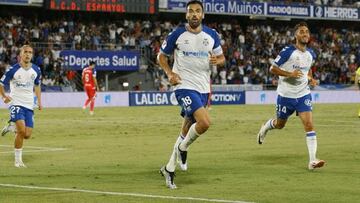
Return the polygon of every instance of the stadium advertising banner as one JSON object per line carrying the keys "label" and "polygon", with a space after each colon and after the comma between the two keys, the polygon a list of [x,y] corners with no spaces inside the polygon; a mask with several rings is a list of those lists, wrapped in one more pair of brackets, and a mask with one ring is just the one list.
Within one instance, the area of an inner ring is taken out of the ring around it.
{"label": "stadium advertising banner", "polygon": [[29,5],[29,0],[0,0],[0,4],[16,5],[20,5],[27,6]]}
{"label": "stadium advertising banner", "polygon": [[[170,105],[178,105],[178,103],[174,92],[129,92],[129,106],[149,106]],[[211,104],[214,105],[218,105],[223,104],[221,105],[236,104],[245,104],[245,92],[241,91],[237,92],[225,92],[216,91],[218,92],[213,92],[211,96]]]}
{"label": "stadium advertising banner", "polygon": [[[326,6],[306,5],[302,5],[295,3],[286,4],[265,2],[262,3],[258,2],[250,2],[238,0],[200,0],[203,4],[206,13],[215,14],[237,15],[256,16],[280,17],[299,18],[330,20],[339,20],[360,21],[360,9],[351,7],[334,7]],[[159,7],[161,11],[172,12],[186,12],[186,4],[189,0],[159,0]]]}
{"label": "stadium advertising banner", "polygon": [[[340,91],[337,90],[333,91],[312,91],[311,93],[312,97],[312,101],[315,103],[360,103],[360,95],[358,91],[350,90],[344,91]],[[277,99],[277,95],[276,91],[246,91],[246,104],[276,104]]]}
{"label": "stadium advertising banner", "polygon": [[359,20],[360,18],[359,13],[360,9],[356,8],[348,7],[337,7],[319,6],[312,6],[313,8],[313,17],[317,18],[328,19],[335,19],[339,20],[340,19],[355,20]]}
{"label": "stadium advertising banner", "polygon": [[157,11],[157,7],[158,5],[157,0],[45,0],[45,4],[46,8],[53,10],[65,10],[80,11],[103,12],[108,12],[129,13],[136,13],[155,14]]}
{"label": "stadium advertising banner", "polygon": [[232,104],[230,105],[237,104],[245,104],[245,92],[243,91],[236,91],[232,92],[222,91],[213,91],[211,97],[211,104],[214,105],[227,105]]}
{"label": "stadium advertising banner", "polygon": [[96,70],[101,71],[109,70],[114,71],[138,71],[139,67],[140,52],[136,51],[81,51],[69,50],[65,50],[60,52],[60,57],[64,60],[62,65],[66,68],[76,70],[81,70],[88,65],[90,61],[96,62]]}
{"label": "stadium advertising banner", "polygon": [[[83,106],[87,96],[85,92],[42,92],[42,104],[44,108],[59,108],[74,107],[79,109]],[[129,97],[128,99],[129,93],[127,92],[98,92],[96,98],[96,107],[125,107],[129,105]],[[1,103],[0,104],[0,108],[8,108],[8,104]],[[36,111],[36,103],[34,108]],[[35,103],[36,101],[35,97],[34,99]]]}
{"label": "stadium advertising banner", "polygon": [[178,103],[174,92],[159,92],[155,91],[153,92],[129,92],[129,106],[151,106],[170,105],[178,105]]}
{"label": "stadium advertising banner", "polygon": [[309,6],[291,5],[273,4],[268,3],[267,6],[267,15],[284,16],[289,16],[306,17],[310,17],[311,12],[310,12],[311,10]]}
{"label": "stadium advertising banner", "polygon": [[[246,15],[265,15],[265,3],[249,2],[237,0],[199,0],[203,2],[204,8],[206,13],[223,14]],[[186,10],[186,4],[189,0],[168,0],[167,5],[167,9],[171,11],[180,11],[185,12]]]}

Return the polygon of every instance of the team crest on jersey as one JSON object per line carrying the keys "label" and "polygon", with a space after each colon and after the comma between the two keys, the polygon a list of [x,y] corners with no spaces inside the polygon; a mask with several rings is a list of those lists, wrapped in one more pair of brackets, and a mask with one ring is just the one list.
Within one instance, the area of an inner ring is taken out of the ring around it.
{"label": "team crest on jersey", "polygon": [[306,99],[304,102],[304,104],[311,107],[312,105],[311,100],[310,99]]}
{"label": "team crest on jersey", "polygon": [[167,45],[167,43],[165,39],[162,44],[162,48],[165,49]]}
{"label": "team crest on jersey", "polygon": [[189,44],[189,40],[185,40],[184,43],[185,44]]}
{"label": "team crest on jersey", "polygon": [[31,77],[32,80],[35,80],[36,77],[35,74],[32,74]]}
{"label": "team crest on jersey", "polygon": [[209,44],[209,41],[206,37],[203,41],[203,45],[206,46],[210,45]]}

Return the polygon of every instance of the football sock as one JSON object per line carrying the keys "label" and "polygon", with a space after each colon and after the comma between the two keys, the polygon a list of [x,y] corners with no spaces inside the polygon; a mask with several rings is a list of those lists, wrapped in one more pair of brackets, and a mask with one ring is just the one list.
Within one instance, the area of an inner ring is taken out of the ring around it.
{"label": "football sock", "polygon": [[91,100],[92,99],[87,99],[84,105],[84,107],[87,107]]}
{"label": "football sock", "polygon": [[199,134],[197,133],[195,128],[196,124],[195,122],[190,128],[186,136],[179,146],[179,149],[182,151],[187,151],[189,147],[199,136]]}
{"label": "football sock", "polygon": [[183,141],[184,137],[180,134],[176,141],[174,145],[173,151],[170,157],[169,161],[166,166],[166,169],[170,172],[174,172],[176,167],[177,152],[177,148],[182,141]]}
{"label": "football sock", "polygon": [[274,121],[274,119],[270,119],[265,123],[264,128],[265,126],[265,130],[271,130],[275,128],[273,123]]}
{"label": "football sock", "polygon": [[15,148],[14,153],[15,151],[15,161],[19,161],[22,162],[22,148],[18,149]]}
{"label": "football sock", "polygon": [[313,161],[317,160],[316,159],[317,143],[317,140],[315,131],[311,131],[306,133],[306,141],[309,154],[310,163],[312,161]]}
{"label": "football sock", "polygon": [[93,98],[90,102],[90,111],[94,111],[94,107],[95,101]]}

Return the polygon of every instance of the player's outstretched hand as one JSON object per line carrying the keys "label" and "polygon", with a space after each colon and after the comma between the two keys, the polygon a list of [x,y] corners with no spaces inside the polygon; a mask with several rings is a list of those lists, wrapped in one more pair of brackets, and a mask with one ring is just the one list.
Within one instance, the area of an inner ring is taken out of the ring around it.
{"label": "player's outstretched hand", "polygon": [[294,69],[293,73],[292,71],[290,77],[297,78],[299,78],[303,76],[303,75],[302,71],[296,69],[295,71]]}
{"label": "player's outstretched hand", "polygon": [[177,85],[181,83],[181,79],[179,75],[173,72],[171,72],[168,76],[170,84],[174,86],[175,85]]}

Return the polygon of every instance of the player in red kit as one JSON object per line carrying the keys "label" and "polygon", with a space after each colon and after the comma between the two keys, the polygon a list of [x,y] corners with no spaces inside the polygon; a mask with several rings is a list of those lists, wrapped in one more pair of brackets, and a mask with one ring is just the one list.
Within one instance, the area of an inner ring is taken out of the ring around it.
{"label": "player in red kit", "polygon": [[94,113],[94,109],[96,93],[99,89],[96,78],[96,72],[95,67],[96,63],[92,61],[89,64],[89,66],[83,69],[82,76],[82,81],[84,86],[84,90],[86,93],[88,97],[83,107],[84,111],[86,109],[89,104],[90,104],[90,115],[93,115]]}

